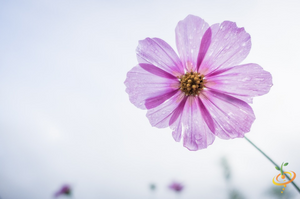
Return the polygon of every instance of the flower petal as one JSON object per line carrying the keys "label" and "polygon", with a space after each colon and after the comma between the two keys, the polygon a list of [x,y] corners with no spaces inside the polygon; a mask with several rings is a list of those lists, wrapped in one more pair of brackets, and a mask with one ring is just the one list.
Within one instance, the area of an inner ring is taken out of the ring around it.
{"label": "flower petal", "polygon": [[215,24],[210,27],[212,32],[212,36],[210,45],[202,62],[198,71],[203,75],[207,75],[216,71],[234,66],[238,64],[245,59],[249,52],[251,47],[251,39],[249,34],[242,28],[238,28],[235,22],[225,21],[221,24]]}
{"label": "flower petal", "polygon": [[227,70],[217,71],[219,73],[212,74],[207,77],[207,82],[205,86],[210,89],[212,89],[228,94],[252,104],[252,97],[263,95],[269,92],[272,85],[272,77],[270,73],[266,71],[264,71],[262,67],[257,64],[248,64],[236,66]]}
{"label": "flower petal", "polygon": [[139,44],[136,50],[136,51],[138,58],[139,63],[144,62],[150,63],[151,64],[175,76],[179,76],[183,74],[184,72],[181,62],[174,50],[164,41],[158,38],[146,38],[146,39],[139,41]]}
{"label": "flower petal", "polygon": [[241,100],[225,94],[211,90],[206,90],[201,93],[200,97],[204,105],[205,105],[212,117],[215,122],[215,134],[219,137],[223,139],[235,138],[239,137],[243,137],[245,133],[249,132],[252,124],[255,118],[252,108],[245,102]]}
{"label": "flower petal", "polygon": [[180,108],[182,105],[182,101],[184,106],[185,101],[185,98],[181,91],[179,91],[168,100],[156,107],[152,109],[148,110],[147,114],[146,115],[149,120],[150,124],[158,128],[164,128],[169,126],[170,124],[170,120],[174,112],[175,111],[182,108]]}
{"label": "flower petal", "polygon": [[[147,108],[145,104],[147,100],[147,104],[148,108],[153,108],[158,105],[162,103],[176,93],[179,87],[179,83],[177,79],[173,76],[152,65],[148,64],[142,64],[133,68],[127,73],[127,77],[125,81],[126,88],[126,92],[129,94],[129,98],[132,103],[139,108],[143,109]],[[157,96],[161,96],[161,100],[155,100],[155,97],[159,97]]]}
{"label": "flower petal", "polygon": [[183,126],[184,128],[183,145],[190,150],[193,151],[199,150],[207,147],[214,142],[215,137],[208,127],[202,115],[199,102],[200,102],[199,98],[197,97],[190,96],[187,101],[185,105],[183,114],[182,119]]}
{"label": "flower petal", "polygon": [[183,99],[176,109],[173,111],[172,116],[170,119],[169,124],[170,128],[174,131],[172,131],[172,135],[175,141],[179,142],[181,140],[182,132],[182,124],[181,120],[183,111],[187,98],[188,97],[184,97]]}
{"label": "flower petal", "polygon": [[201,113],[202,116],[207,125],[213,134],[214,132],[215,134],[215,125],[213,120],[209,112],[205,106],[204,105],[200,98],[198,98],[199,105]]}
{"label": "flower petal", "polygon": [[147,109],[151,109],[156,107],[158,106],[170,98],[175,94],[179,91],[178,90],[175,90],[168,92],[164,94],[154,97],[153,97],[146,99],[145,104],[145,105]]}
{"label": "flower petal", "polygon": [[181,140],[182,132],[182,121],[181,123],[182,114],[180,114],[176,120],[176,121],[173,122],[171,126],[170,124],[170,128],[172,129],[172,135],[175,141],[178,142]]}
{"label": "flower petal", "polygon": [[142,68],[150,73],[155,74],[153,75],[159,76],[164,78],[173,79],[177,79],[177,78],[169,73],[168,73],[163,70],[159,68],[154,66],[154,65],[144,63],[140,63],[139,66],[142,67]]}
{"label": "flower petal", "polygon": [[[200,50],[200,54],[199,59],[201,60],[201,56],[205,55],[205,48],[207,48],[207,43],[203,42],[201,50],[200,48],[201,40],[206,31],[209,27],[209,26],[204,20],[199,17],[191,15],[188,15],[186,18],[178,23],[175,30],[176,34],[176,43],[178,52],[182,61],[182,65],[184,66],[187,71],[192,71],[190,70],[196,71],[197,66],[197,62],[199,53],[199,48]],[[207,39],[203,40],[207,42]],[[206,36],[209,37],[209,35]]]}

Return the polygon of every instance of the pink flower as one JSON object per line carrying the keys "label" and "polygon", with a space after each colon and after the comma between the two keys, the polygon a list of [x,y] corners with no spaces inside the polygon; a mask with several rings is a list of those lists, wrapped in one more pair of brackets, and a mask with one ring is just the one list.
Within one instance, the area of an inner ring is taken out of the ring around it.
{"label": "pink flower", "polygon": [[54,196],[54,197],[58,197],[62,195],[71,195],[71,187],[68,185],[63,185],[60,189],[60,190],[55,193]]}
{"label": "pink flower", "polygon": [[181,192],[183,190],[184,186],[182,184],[175,182],[173,182],[169,187],[170,189],[175,191],[176,192]]}
{"label": "pink flower", "polygon": [[171,127],[174,140],[179,142],[183,135],[183,146],[193,151],[205,148],[213,143],[216,135],[222,139],[242,138],[250,129],[255,118],[252,108],[247,104],[252,102],[253,97],[268,93],[272,84],[272,76],[259,65],[253,63],[237,65],[247,57],[251,47],[250,35],[242,28],[238,28],[234,22],[227,21],[209,26],[203,19],[189,14],[184,20],[179,22],[176,28],[176,42],[179,58],[171,47],[164,41],[158,38],[148,38],[140,41],[136,51],[139,64],[129,71],[125,83],[130,101],[139,108],[148,110],[147,116],[152,126],[160,128]]}

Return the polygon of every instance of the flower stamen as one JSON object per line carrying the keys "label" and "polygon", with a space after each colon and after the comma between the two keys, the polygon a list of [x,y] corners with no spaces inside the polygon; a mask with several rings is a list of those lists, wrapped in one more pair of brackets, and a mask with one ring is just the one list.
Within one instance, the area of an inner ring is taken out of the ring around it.
{"label": "flower stamen", "polygon": [[203,88],[204,88],[206,81],[204,78],[204,75],[200,75],[200,73],[194,72],[187,72],[186,74],[179,77],[178,78],[180,82],[180,90],[185,93],[186,96],[194,95],[192,96],[198,95]]}

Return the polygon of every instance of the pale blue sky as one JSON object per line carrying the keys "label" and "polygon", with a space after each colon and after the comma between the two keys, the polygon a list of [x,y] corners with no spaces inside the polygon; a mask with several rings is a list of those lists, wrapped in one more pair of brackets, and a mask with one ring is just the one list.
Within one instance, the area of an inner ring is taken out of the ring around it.
{"label": "pale blue sky", "polygon": [[[54,191],[63,183],[70,183],[74,188],[74,198],[79,199],[145,199],[151,197],[147,186],[151,182],[157,183],[158,188],[155,199],[173,199],[175,195],[166,188],[173,179],[182,182],[187,186],[180,198],[190,199],[203,198],[226,198],[226,186],[219,163],[222,156],[227,156],[233,170],[233,184],[241,190],[247,198],[268,198],[263,194],[265,190],[273,185],[271,180],[277,173],[272,164],[243,139],[225,140],[216,139],[213,145],[204,150],[191,152],[173,140],[170,129],[158,129],[150,126],[144,112],[130,103],[123,83],[129,70],[137,64],[135,50],[138,41],[148,37],[159,37],[175,48],[175,28],[177,23],[189,14],[200,16],[210,24],[219,23],[225,20],[235,21],[239,27],[243,27],[252,37],[252,48],[244,63],[258,63],[273,75],[273,86],[269,94],[254,99],[253,107],[256,118],[248,137],[259,146],[277,162],[290,162],[289,169],[300,173],[299,147],[300,131],[300,97],[299,93],[300,55],[300,1],[250,1],[230,0],[194,1],[190,0],[144,1],[98,1],[94,0],[80,1],[39,0],[17,1],[1,0],[0,5],[0,174],[0,196],[4,199],[50,199]],[[295,192],[292,186],[288,185],[287,191]],[[300,177],[294,181],[299,185]]]}

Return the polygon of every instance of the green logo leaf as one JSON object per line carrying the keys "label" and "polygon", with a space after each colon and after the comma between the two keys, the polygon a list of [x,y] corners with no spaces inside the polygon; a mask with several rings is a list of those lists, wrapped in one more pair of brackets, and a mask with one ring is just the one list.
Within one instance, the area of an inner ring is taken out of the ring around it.
{"label": "green logo leaf", "polygon": [[288,164],[289,163],[285,163],[284,166],[287,166]]}
{"label": "green logo leaf", "polygon": [[280,170],[280,168],[276,166],[275,165],[275,169]]}

